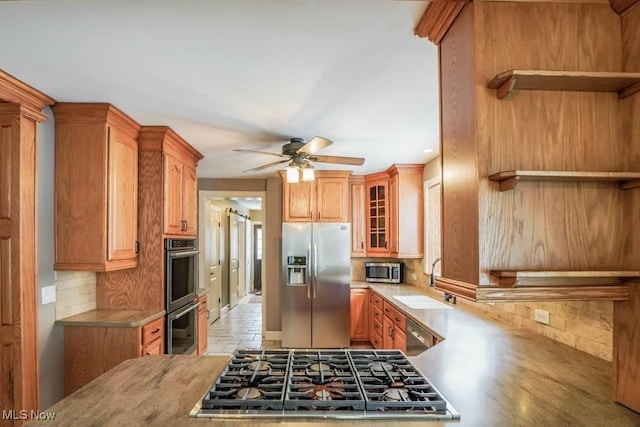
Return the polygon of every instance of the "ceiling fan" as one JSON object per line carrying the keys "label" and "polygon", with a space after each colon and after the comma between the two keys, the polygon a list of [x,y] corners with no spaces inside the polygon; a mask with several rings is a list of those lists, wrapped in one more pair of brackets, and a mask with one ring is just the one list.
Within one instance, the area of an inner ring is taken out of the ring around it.
{"label": "ceiling fan", "polygon": [[333,156],[316,155],[317,152],[333,144],[333,142],[325,138],[317,136],[305,143],[302,138],[291,138],[289,143],[283,145],[281,154],[277,153],[254,150],[242,149],[234,149],[233,151],[239,152],[258,153],[285,158],[283,159],[247,170],[243,172],[253,172],[261,170],[284,163],[289,162],[287,171],[292,170],[313,171],[312,162],[341,164],[361,166],[366,159],[357,157]]}

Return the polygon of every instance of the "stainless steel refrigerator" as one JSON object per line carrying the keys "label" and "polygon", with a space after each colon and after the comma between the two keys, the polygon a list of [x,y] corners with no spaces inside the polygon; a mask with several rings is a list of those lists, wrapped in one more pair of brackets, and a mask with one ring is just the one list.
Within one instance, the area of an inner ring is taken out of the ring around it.
{"label": "stainless steel refrigerator", "polygon": [[350,346],[350,223],[283,223],[282,232],[282,273],[281,300],[282,324],[282,346],[286,348],[345,348]]}

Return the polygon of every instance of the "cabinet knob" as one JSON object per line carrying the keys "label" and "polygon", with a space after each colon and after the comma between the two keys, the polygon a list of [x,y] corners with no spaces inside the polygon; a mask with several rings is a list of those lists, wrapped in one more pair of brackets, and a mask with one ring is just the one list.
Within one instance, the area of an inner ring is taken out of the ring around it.
{"label": "cabinet knob", "polygon": [[151,332],[151,334],[155,334],[159,332],[160,330],[161,329],[157,328]]}

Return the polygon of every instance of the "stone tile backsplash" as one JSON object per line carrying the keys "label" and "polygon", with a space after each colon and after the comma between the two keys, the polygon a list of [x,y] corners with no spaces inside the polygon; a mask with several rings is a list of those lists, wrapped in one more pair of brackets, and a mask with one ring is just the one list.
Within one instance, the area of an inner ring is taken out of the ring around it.
{"label": "stone tile backsplash", "polygon": [[[498,303],[492,304],[471,302],[458,297],[457,302],[462,305],[481,315],[500,321],[512,326],[540,334],[608,361],[612,361],[613,343],[613,302],[609,301],[544,302],[518,303]],[[442,292],[429,287],[429,276],[423,273],[423,259],[403,259],[405,266],[405,282],[411,285],[417,286],[425,290],[435,298],[442,298]],[[371,259],[363,258],[352,258],[352,280],[364,280],[364,263]],[[550,325],[541,324],[534,321],[534,312],[536,308],[549,312]],[[412,273],[416,275],[416,280],[412,280]]]}
{"label": "stone tile backsplash", "polygon": [[92,272],[78,272],[58,271],[56,274],[56,320],[64,318],[87,311],[92,310],[96,308],[96,274]]}

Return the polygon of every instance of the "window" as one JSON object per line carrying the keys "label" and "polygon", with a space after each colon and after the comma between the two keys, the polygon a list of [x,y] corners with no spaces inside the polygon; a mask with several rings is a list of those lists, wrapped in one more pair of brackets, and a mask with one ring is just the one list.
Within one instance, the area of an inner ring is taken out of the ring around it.
{"label": "window", "polygon": [[[440,178],[439,176],[424,183],[424,246],[425,250],[424,265],[424,270],[425,274],[431,274],[432,263],[441,256],[441,205],[440,201],[441,195],[441,187]],[[438,263],[434,269],[435,276],[439,276],[441,263]]]}

